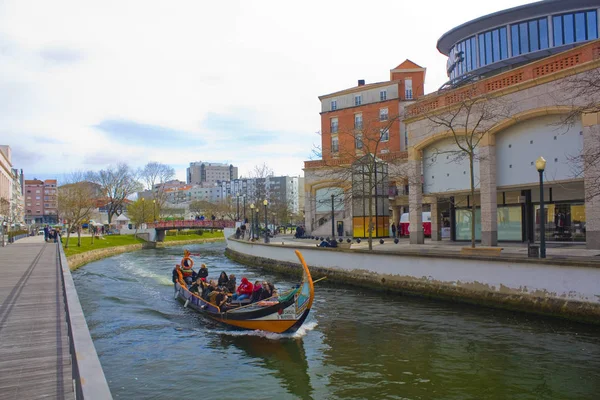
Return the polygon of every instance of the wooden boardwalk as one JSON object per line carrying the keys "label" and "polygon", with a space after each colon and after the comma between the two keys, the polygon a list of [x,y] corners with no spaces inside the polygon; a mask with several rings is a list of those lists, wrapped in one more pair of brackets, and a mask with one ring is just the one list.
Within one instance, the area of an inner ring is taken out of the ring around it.
{"label": "wooden boardwalk", "polygon": [[34,399],[39,398],[62,399],[75,399],[74,395],[71,362],[63,289],[57,244],[44,242],[43,236],[25,238],[5,247],[0,247],[0,399]]}

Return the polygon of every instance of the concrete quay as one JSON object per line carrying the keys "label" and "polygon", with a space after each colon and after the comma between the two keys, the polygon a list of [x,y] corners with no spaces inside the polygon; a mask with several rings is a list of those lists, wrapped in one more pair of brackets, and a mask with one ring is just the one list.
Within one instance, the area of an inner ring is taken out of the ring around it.
{"label": "concrete quay", "polygon": [[45,242],[43,236],[23,238],[5,247],[0,247],[0,399],[13,399],[54,398],[58,399],[93,398],[111,399],[111,395],[93,345],[63,251],[59,244]]}

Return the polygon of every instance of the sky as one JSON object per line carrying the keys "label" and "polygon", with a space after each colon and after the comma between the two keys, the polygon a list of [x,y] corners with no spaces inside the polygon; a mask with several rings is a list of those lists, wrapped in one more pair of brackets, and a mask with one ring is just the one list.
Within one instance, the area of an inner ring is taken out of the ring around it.
{"label": "sky", "polygon": [[173,167],[179,180],[185,180],[185,168],[195,161],[231,163],[239,167],[240,176],[249,176],[254,166],[265,163],[278,175],[302,175],[303,161],[316,158],[313,150],[320,145],[320,104],[318,96],[356,86],[358,78],[370,83],[389,80],[389,71],[408,58],[426,69],[426,92],[436,91],[446,80],[446,58],[435,49],[440,35],[465,22],[496,11],[532,2],[525,0],[505,0],[498,2],[459,0],[402,1],[306,0],[300,2],[260,0],[205,1],[101,0],[48,1],[4,0],[0,2],[0,144],[11,146],[13,167],[23,169],[26,179],[50,179],[82,171],[97,171],[124,162],[136,169],[153,160]]}

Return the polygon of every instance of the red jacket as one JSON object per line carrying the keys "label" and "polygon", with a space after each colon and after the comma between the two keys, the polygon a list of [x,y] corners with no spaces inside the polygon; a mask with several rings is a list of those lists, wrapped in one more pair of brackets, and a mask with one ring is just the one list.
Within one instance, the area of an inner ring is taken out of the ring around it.
{"label": "red jacket", "polygon": [[253,289],[253,285],[251,282],[250,283],[246,277],[242,277],[241,283],[237,289],[238,296],[239,295],[246,294],[250,296],[252,295]]}

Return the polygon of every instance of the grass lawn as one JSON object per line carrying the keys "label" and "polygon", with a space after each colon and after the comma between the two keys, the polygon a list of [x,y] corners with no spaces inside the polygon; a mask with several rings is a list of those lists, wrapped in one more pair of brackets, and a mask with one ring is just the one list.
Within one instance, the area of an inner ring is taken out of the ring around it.
{"label": "grass lawn", "polygon": [[[73,255],[104,248],[115,247],[140,243],[144,243],[144,240],[134,237],[134,235],[107,235],[102,239],[95,238],[93,245],[91,242],[91,236],[86,236],[81,238],[81,246],[77,247],[77,235],[71,235],[69,242],[69,247],[64,249],[67,257]],[[67,239],[65,235],[62,239],[63,247]]]}
{"label": "grass lawn", "polygon": [[202,235],[194,234],[188,234],[187,232],[178,234],[175,236],[165,236],[165,242],[181,241],[188,240],[203,239],[220,238],[224,238],[224,234],[222,230],[216,230],[212,233],[209,231],[204,231]]}

